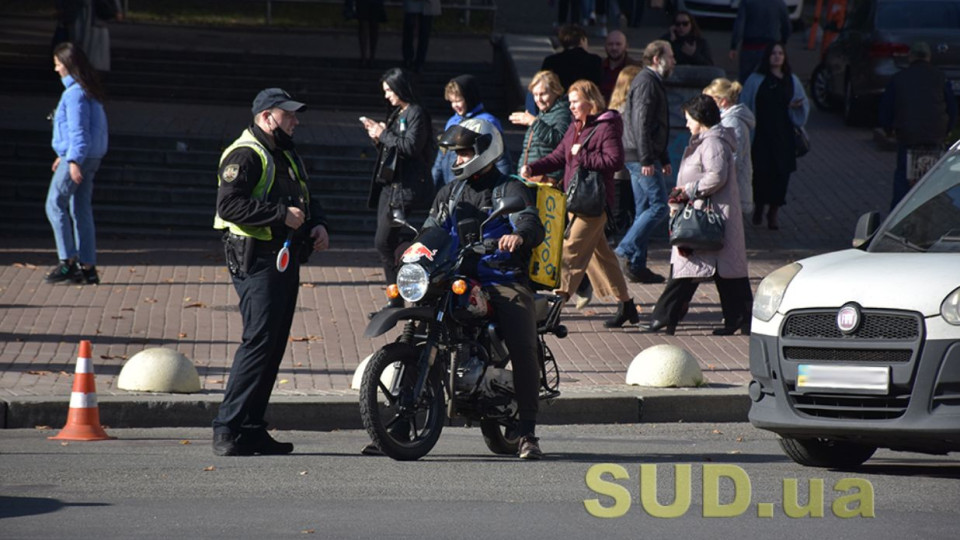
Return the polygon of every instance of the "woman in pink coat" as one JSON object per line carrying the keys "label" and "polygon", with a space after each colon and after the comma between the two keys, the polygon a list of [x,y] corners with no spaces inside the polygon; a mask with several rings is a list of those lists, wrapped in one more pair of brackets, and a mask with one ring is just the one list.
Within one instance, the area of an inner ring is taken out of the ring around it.
{"label": "woman in pink coat", "polygon": [[751,317],[752,293],[749,282],[739,191],[734,162],[736,138],[733,130],[720,125],[720,111],[713,98],[705,95],[698,95],[683,104],[687,124],[692,136],[689,145],[685,150],[678,173],[677,186],[670,196],[672,210],[692,199],[709,197],[714,207],[725,218],[724,247],[717,251],[690,251],[673,247],[671,257],[672,275],[658,301],[646,330],[650,332],[663,331],[673,334],[700,282],[709,279],[714,280],[718,289],[725,326],[712,331],[714,335],[730,335],[738,331],[748,335]]}

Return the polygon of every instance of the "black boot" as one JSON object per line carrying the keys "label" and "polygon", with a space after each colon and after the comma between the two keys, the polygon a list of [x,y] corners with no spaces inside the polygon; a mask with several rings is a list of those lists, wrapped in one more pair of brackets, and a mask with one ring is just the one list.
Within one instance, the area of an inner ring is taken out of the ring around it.
{"label": "black boot", "polygon": [[604,326],[608,328],[617,328],[622,327],[627,321],[636,325],[639,321],[639,316],[635,305],[632,299],[620,303],[616,314],[613,318],[605,320]]}

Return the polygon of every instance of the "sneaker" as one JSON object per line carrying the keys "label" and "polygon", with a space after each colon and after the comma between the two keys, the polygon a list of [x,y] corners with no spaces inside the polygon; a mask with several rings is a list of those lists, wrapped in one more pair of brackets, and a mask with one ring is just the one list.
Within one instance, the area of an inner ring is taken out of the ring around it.
{"label": "sneaker", "polygon": [[236,456],[240,455],[240,451],[236,442],[237,436],[231,433],[215,433],[213,439],[212,447],[213,449],[213,453],[218,456]]}
{"label": "sneaker", "polygon": [[283,455],[292,453],[294,448],[292,443],[279,442],[275,440],[264,430],[241,434],[237,439],[237,445],[240,455]]}
{"label": "sneaker", "polygon": [[50,283],[58,283],[66,281],[73,281],[75,282],[82,278],[78,264],[69,260],[61,260],[60,263],[45,276],[45,282]]}
{"label": "sneaker", "polygon": [[81,284],[98,285],[100,281],[95,265],[88,268],[84,268],[78,263],[76,263],[76,271],[79,279],[74,279],[74,281]]}
{"label": "sneaker", "polygon": [[578,297],[575,303],[576,310],[581,310],[587,306],[591,301],[593,297],[593,289],[592,285],[588,283],[585,287],[581,287],[577,292]]}
{"label": "sneaker", "polygon": [[529,460],[538,460],[542,458],[543,454],[539,445],[539,438],[531,435],[527,435],[522,437],[520,441],[518,454],[520,459]]}

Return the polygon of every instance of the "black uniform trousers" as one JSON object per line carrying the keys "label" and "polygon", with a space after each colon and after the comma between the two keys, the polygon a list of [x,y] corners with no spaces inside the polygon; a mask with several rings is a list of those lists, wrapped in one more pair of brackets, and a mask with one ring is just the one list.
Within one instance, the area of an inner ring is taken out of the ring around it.
{"label": "black uniform trousers", "polygon": [[[723,278],[716,274],[712,278],[715,282],[720,298],[721,308],[725,325],[738,325],[750,319],[751,314],[753,298],[748,277],[734,278]],[[652,314],[653,319],[671,325],[676,325],[683,316],[699,285],[699,280],[692,278],[671,278],[668,281],[656,304]]]}
{"label": "black uniform trousers", "polygon": [[[374,246],[379,256],[384,272],[385,281],[388,285],[396,282],[398,268],[397,263],[399,256],[397,252],[400,246],[414,238],[413,232],[407,227],[393,225],[392,209],[390,203],[393,193],[393,187],[387,186],[380,192],[378,201],[377,216],[377,225],[374,240]],[[409,219],[410,215],[404,216]]]}
{"label": "black uniform trousers", "polygon": [[299,263],[296,253],[291,253],[289,265],[285,272],[279,272],[276,267],[276,254],[268,253],[256,255],[248,273],[233,277],[234,286],[240,300],[239,305],[243,323],[242,341],[235,354],[223,401],[213,425],[215,433],[251,433],[266,430],[265,412],[287,344],[299,290]]}
{"label": "black uniform trousers", "polygon": [[539,403],[540,370],[538,358],[537,327],[532,292],[530,288],[524,285],[514,283],[488,286],[484,288],[490,297],[499,334],[504,341],[510,356],[514,378],[514,384],[520,420],[536,421]]}

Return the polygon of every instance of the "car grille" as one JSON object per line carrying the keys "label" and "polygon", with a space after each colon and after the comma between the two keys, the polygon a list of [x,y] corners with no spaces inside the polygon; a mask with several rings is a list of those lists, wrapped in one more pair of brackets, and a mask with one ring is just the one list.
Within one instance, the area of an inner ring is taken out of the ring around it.
{"label": "car grille", "polygon": [[794,338],[847,339],[882,340],[916,340],[920,333],[920,321],[918,317],[911,315],[900,315],[872,313],[865,311],[860,325],[856,332],[848,336],[841,333],[837,326],[836,319],[836,312],[818,313],[803,313],[789,316],[783,326],[782,337]]}
{"label": "car grille", "polygon": [[[919,353],[923,330],[923,320],[920,315],[910,312],[863,310],[861,323],[855,332],[848,335],[842,334],[836,324],[837,310],[795,311],[786,317],[781,330],[781,360],[795,365],[810,362],[902,366],[914,361]],[[884,396],[861,394],[798,392],[794,384],[787,382],[788,397],[793,408],[799,413],[819,418],[881,420],[898,418],[907,411],[913,384],[906,388],[902,385],[891,385],[890,394]]]}

